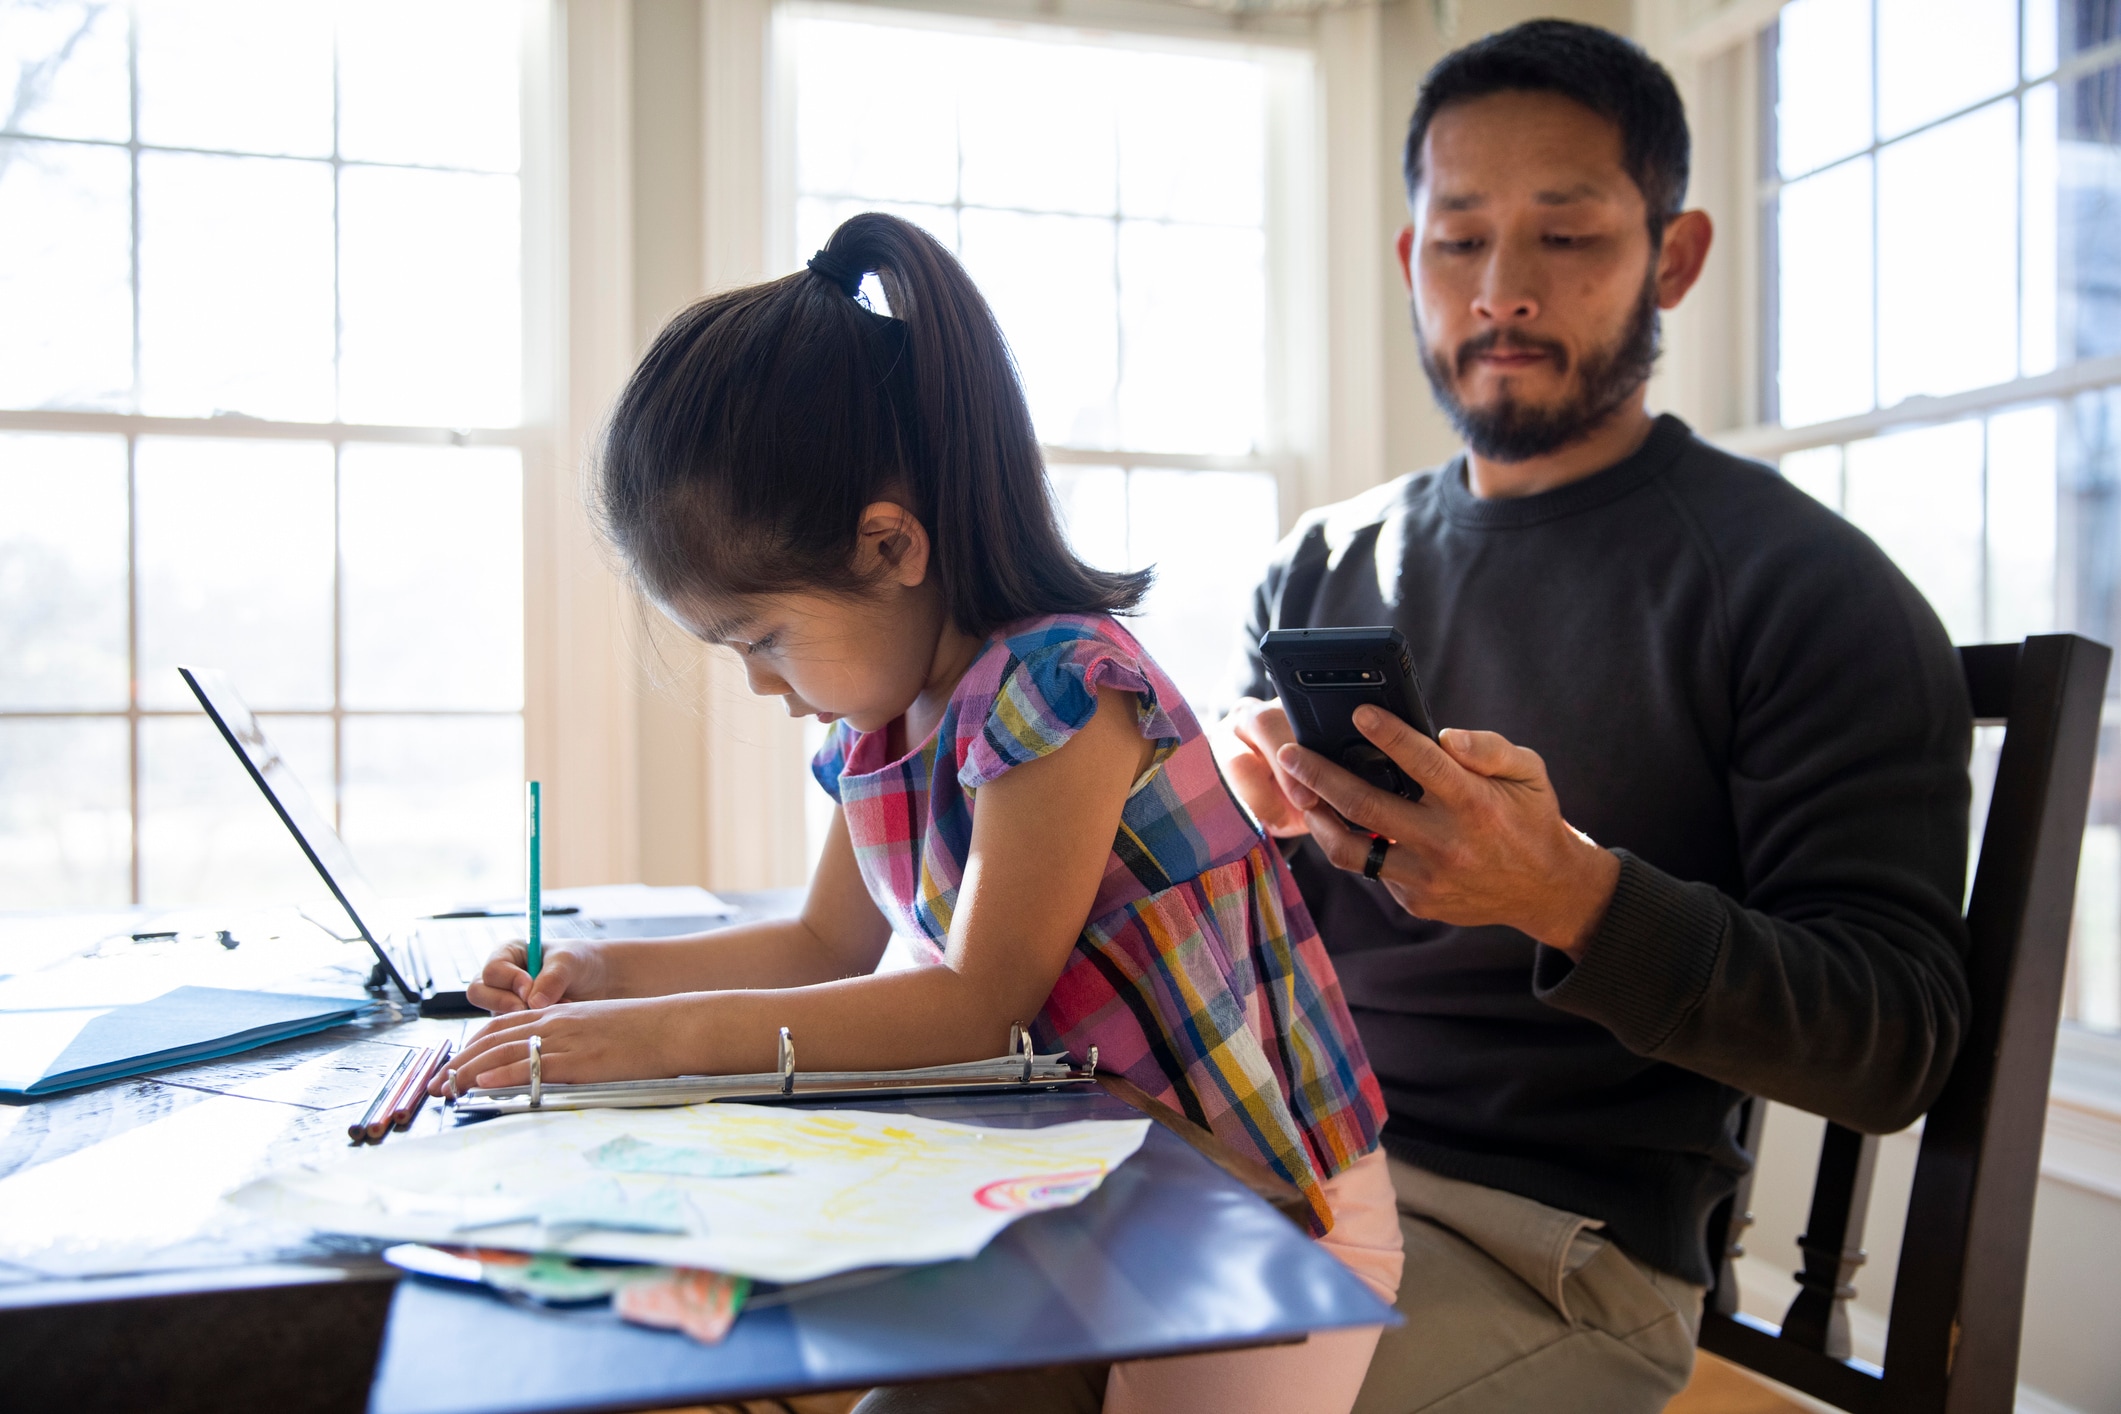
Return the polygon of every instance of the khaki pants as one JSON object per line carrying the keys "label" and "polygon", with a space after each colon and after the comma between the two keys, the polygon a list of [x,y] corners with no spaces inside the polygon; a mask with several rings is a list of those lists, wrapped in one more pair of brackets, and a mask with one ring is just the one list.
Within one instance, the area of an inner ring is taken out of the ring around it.
{"label": "khaki pants", "polygon": [[1654,1414],[1685,1386],[1691,1373],[1704,1289],[1646,1266],[1596,1231],[1600,1224],[1509,1193],[1444,1178],[1393,1159],[1389,1165],[1400,1215],[1406,1264],[1396,1304],[1407,1324],[1382,1334],[1354,1414],[1484,1414],[1523,1410],[1594,1411],[1598,1414]]}

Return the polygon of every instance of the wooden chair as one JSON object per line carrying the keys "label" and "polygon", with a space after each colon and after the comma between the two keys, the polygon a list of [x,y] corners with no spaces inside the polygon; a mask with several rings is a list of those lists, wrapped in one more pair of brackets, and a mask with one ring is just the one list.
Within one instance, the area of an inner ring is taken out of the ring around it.
{"label": "wooden chair", "polygon": [[[2007,728],[1967,912],[1972,1013],[1959,1057],[1924,1125],[1892,1303],[1884,1368],[1851,1358],[1846,1308],[1862,1249],[1877,1138],[1827,1124],[1805,1235],[1800,1289],[1779,1328],[1740,1312],[1732,1261],[1747,1223],[1751,1176],[1710,1219],[1711,1248],[1724,1254],[1704,1312],[1700,1347],[1856,1414],[2004,1414],[2014,1406],[2027,1256],[2076,878],[2111,650],[2086,638],[2065,634],[1960,649],[1976,720]],[[1757,1154],[1766,1105],[1755,1098],[1744,1107],[1742,1143]]]}

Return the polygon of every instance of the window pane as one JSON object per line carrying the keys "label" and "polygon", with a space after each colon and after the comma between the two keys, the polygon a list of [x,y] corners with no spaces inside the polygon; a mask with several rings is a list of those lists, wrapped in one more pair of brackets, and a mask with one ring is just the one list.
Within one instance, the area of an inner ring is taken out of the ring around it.
{"label": "window pane", "polygon": [[1055,504],[1071,547],[1078,558],[1095,567],[1123,572],[1132,566],[1128,553],[1128,502],[1126,473],[1121,468],[1105,466],[1061,465],[1048,470]]}
{"label": "window pane", "polygon": [[1114,243],[1112,222],[1092,218],[1034,215],[967,209],[962,213],[963,259],[992,306],[1021,370],[1039,436],[1044,441],[1077,446],[1110,446],[1117,432],[1115,397],[1118,334],[1113,281]]}
{"label": "window pane", "polygon": [[1158,574],[1140,619],[1129,626],[1203,716],[1214,710],[1239,650],[1249,597],[1270,557],[1278,537],[1277,494],[1273,477],[1264,473],[1134,470],[1129,477],[1130,542],[1136,567],[1154,565]]}
{"label": "window pane", "polygon": [[2056,409],[2050,405],[2017,410],[1992,417],[1988,424],[1987,543],[1990,603],[1985,636],[1992,641],[2008,641],[2054,630],[2057,534]]}
{"label": "window pane", "polygon": [[1780,419],[1785,425],[1804,425],[1868,410],[1872,405],[1871,161],[1866,157],[1781,188],[1778,206],[1779,371],[1778,384]]}
{"label": "window pane", "polygon": [[1843,453],[1839,446],[1828,446],[1801,451],[1784,456],[1780,463],[1781,474],[1789,481],[1831,509],[1840,512],[1843,508]]}
{"label": "window pane", "polygon": [[0,709],[124,709],[128,704],[126,451],[121,438],[0,434],[0,606]]}
{"label": "window pane", "polygon": [[964,39],[928,30],[813,20],[788,21],[801,80],[796,89],[795,150],[797,189],[807,194],[874,197],[924,203],[952,203],[957,197],[957,74],[963,63]]}
{"label": "window pane", "polygon": [[1121,212],[1130,217],[1258,226],[1265,220],[1266,120],[1265,75],[1257,63],[1163,54],[1129,56],[1119,95],[1118,132]]}
{"label": "window pane", "polygon": [[1878,113],[1881,138],[1891,138],[2011,88],[2017,73],[2017,0],[1878,0]]}
{"label": "window pane", "polygon": [[[143,902],[166,905],[212,902],[285,902],[329,898],[326,886],[236,756],[203,713],[141,719],[140,837]],[[266,732],[327,821],[332,815],[332,724],[328,717],[266,717],[261,719]]]}
{"label": "window pane", "polygon": [[123,149],[0,138],[0,309],[6,332],[0,339],[0,405],[22,408],[55,407],[125,410],[131,401],[132,359],[130,164]]}
{"label": "window pane", "polygon": [[228,409],[263,418],[324,421],[333,417],[333,202],[331,168],[324,163],[151,153],[140,155],[141,251],[141,354],[143,411],[159,415],[202,416]]}
{"label": "window pane", "polygon": [[[2087,3],[2083,0],[2066,0],[2059,7],[2059,39],[2063,58],[2075,57],[2121,39],[2121,7],[2108,0]],[[2029,7],[2054,7],[2056,0],[2028,0]]]}
{"label": "window pane", "polygon": [[1115,211],[1117,196],[1117,137],[1114,123],[1118,56],[1111,50],[1078,45],[990,40],[978,45],[975,61],[964,67],[961,182],[964,203],[1107,216]]}
{"label": "window pane", "polygon": [[1260,230],[1124,222],[1120,231],[1121,344],[1120,444],[1150,451],[1252,452],[1264,441],[1265,242]]}
{"label": "window pane", "polygon": [[131,900],[128,733],[124,719],[0,719],[0,896],[9,908],[88,907],[122,906]]}
{"label": "window pane", "polygon": [[1980,642],[1983,638],[1980,588],[1983,518],[1983,428],[1976,420],[1888,435],[1851,444],[1847,450],[1846,515],[1874,539],[1927,598],[1955,643]]}
{"label": "window pane", "polygon": [[1862,150],[1871,140],[1871,10],[1868,0],[1796,0],[1780,12],[1776,62],[1780,89],[1774,113],[1777,164],[1782,177],[1795,177]]}
{"label": "window pane", "polygon": [[523,12],[517,0],[364,0],[339,5],[339,138],[341,155],[349,160],[514,172],[520,164],[520,37]]}
{"label": "window pane", "polygon": [[[2121,624],[2121,388],[2083,394],[2060,407],[2057,430],[2057,477],[2062,495],[2062,524],[2059,529],[2061,624],[2097,640],[2112,643]],[[2063,1007],[2066,1018],[2101,1029],[2121,1029],[2121,724],[2113,723],[2114,700],[2109,696],[2107,724],[2102,727],[2072,933],[2072,956]]]}
{"label": "window pane", "polygon": [[[2062,532],[2064,626],[2110,645],[2121,630],[2121,388],[2083,394],[2063,404],[2058,431],[2058,477],[2064,499],[2065,523]],[[2121,670],[2117,670],[2108,687],[2111,694],[2121,687]],[[2121,826],[2121,795],[2117,795],[2114,823]]]}
{"label": "window pane", "polygon": [[521,363],[519,182],[515,178],[349,166],[340,175],[342,415],[350,422],[506,427],[521,420]]}
{"label": "window pane", "polygon": [[0,0],[0,73],[9,76],[9,86],[0,89],[8,118],[0,124],[14,131],[43,136],[123,142],[130,136],[130,85],[127,50],[127,13],[124,6],[67,0],[26,3],[22,0]]}
{"label": "window pane", "polygon": [[523,693],[522,483],[519,453],[509,448],[456,449],[355,444],[342,451],[340,490],[345,705],[352,708],[521,709]]}
{"label": "window pane", "polygon": [[334,550],[331,448],[326,444],[143,437],[136,451],[140,601],[140,695],[144,706],[185,708],[194,700],[174,670],[179,663],[223,667],[255,709],[330,708],[333,690],[332,586]]}
{"label": "window pane", "polygon": [[[2081,852],[2064,1000],[2064,1017],[2091,1029],[2109,1032],[2121,1030],[2121,825],[2100,821],[2087,825]],[[2101,761],[2104,765],[2121,757],[2109,744],[2115,729],[2101,731]],[[2094,816],[2109,814],[2094,804]],[[2106,794],[2095,790],[2095,798]]]}
{"label": "window pane", "polygon": [[1887,407],[1917,394],[1942,395],[2006,381],[2016,375],[2016,105],[2005,101],[1884,149],[1878,158],[1879,264],[1879,404]]}
{"label": "window pane", "polygon": [[2025,78],[2036,78],[2052,72],[2058,62],[2058,9],[2070,0],[2023,0],[2023,34],[2022,73]]}
{"label": "window pane", "polygon": [[2063,87],[2060,105],[2058,254],[2063,357],[2085,359],[2121,353],[2121,65],[2098,70]]}
{"label": "window pane", "polygon": [[[523,754],[521,717],[355,717],[344,721],[346,788],[343,817],[345,838],[371,880],[386,893],[450,899],[506,894],[523,888],[522,831]],[[545,805],[548,817],[569,807],[565,798],[548,794]]]}
{"label": "window pane", "polygon": [[2057,326],[2059,177],[2057,90],[2052,83],[2029,90],[2023,98],[2021,184],[2021,249],[2020,372],[2028,377],[2053,370],[2059,350]]}
{"label": "window pane", "polygon": [[333,77],[332,18],[329,6],[276,0],[140,0],[138,45],[140,137],[152,145],[296,156],[328,156],[332,150]]}

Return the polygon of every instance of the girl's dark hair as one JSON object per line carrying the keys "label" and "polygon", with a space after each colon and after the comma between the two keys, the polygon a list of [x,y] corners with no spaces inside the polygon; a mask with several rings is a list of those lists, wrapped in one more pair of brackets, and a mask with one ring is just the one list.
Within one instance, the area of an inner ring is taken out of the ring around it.
{"label": "girl's dark hair", "polygon": [[[975,636],[1022,618],[1058,613],[1122,612],[1137,605],[1151,575],[1097,570],[1074,557],[1059,527],[1025,398],[993,314],[958,262],[933,238],[901,218],[869,212],[843,222],[804,272],[704,299],[675,317],[658,335],[615,406],[603,439],[596,497],[602,528],[648,593],[664,603],[786,591],[860,592],[867,586],[853,568],[861,509],[879,499],[904,502],[929,530],[932,573],[956,627]],[[894,317],[878,315],[859,297],[862,279],[875,272]]]}

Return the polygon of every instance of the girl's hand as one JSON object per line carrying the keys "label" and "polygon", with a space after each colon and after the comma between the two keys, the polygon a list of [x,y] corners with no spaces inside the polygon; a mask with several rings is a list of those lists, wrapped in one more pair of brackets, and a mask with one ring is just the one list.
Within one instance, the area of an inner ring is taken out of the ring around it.
{"label": "girl's hand", "polygon": [[602,942],[576,941],[545,948],[539,975],[534,980],[527,971],[527,945],[519,939],[500,946],[486,964],[479,979],[467,986],[467,1000],[481,1009],[497,1015],[547,1007],[564,1000],[588,1000],[610,995],[606,975],[609,970]]}
{"label": "girl's hand", "polygon": [[552,1084],[667,1077],[685,1073],[685,1039],[698,1022],[696,1014],[687,1026],[687,1010],[696,1011],[706,998],[686,997],[572,1002],[495,1018],[478,1031],[430,1086],[430,1094],[463,1093],[470,1089],[528,1085],[530,1036],[541,1037],[541,1083]]}

